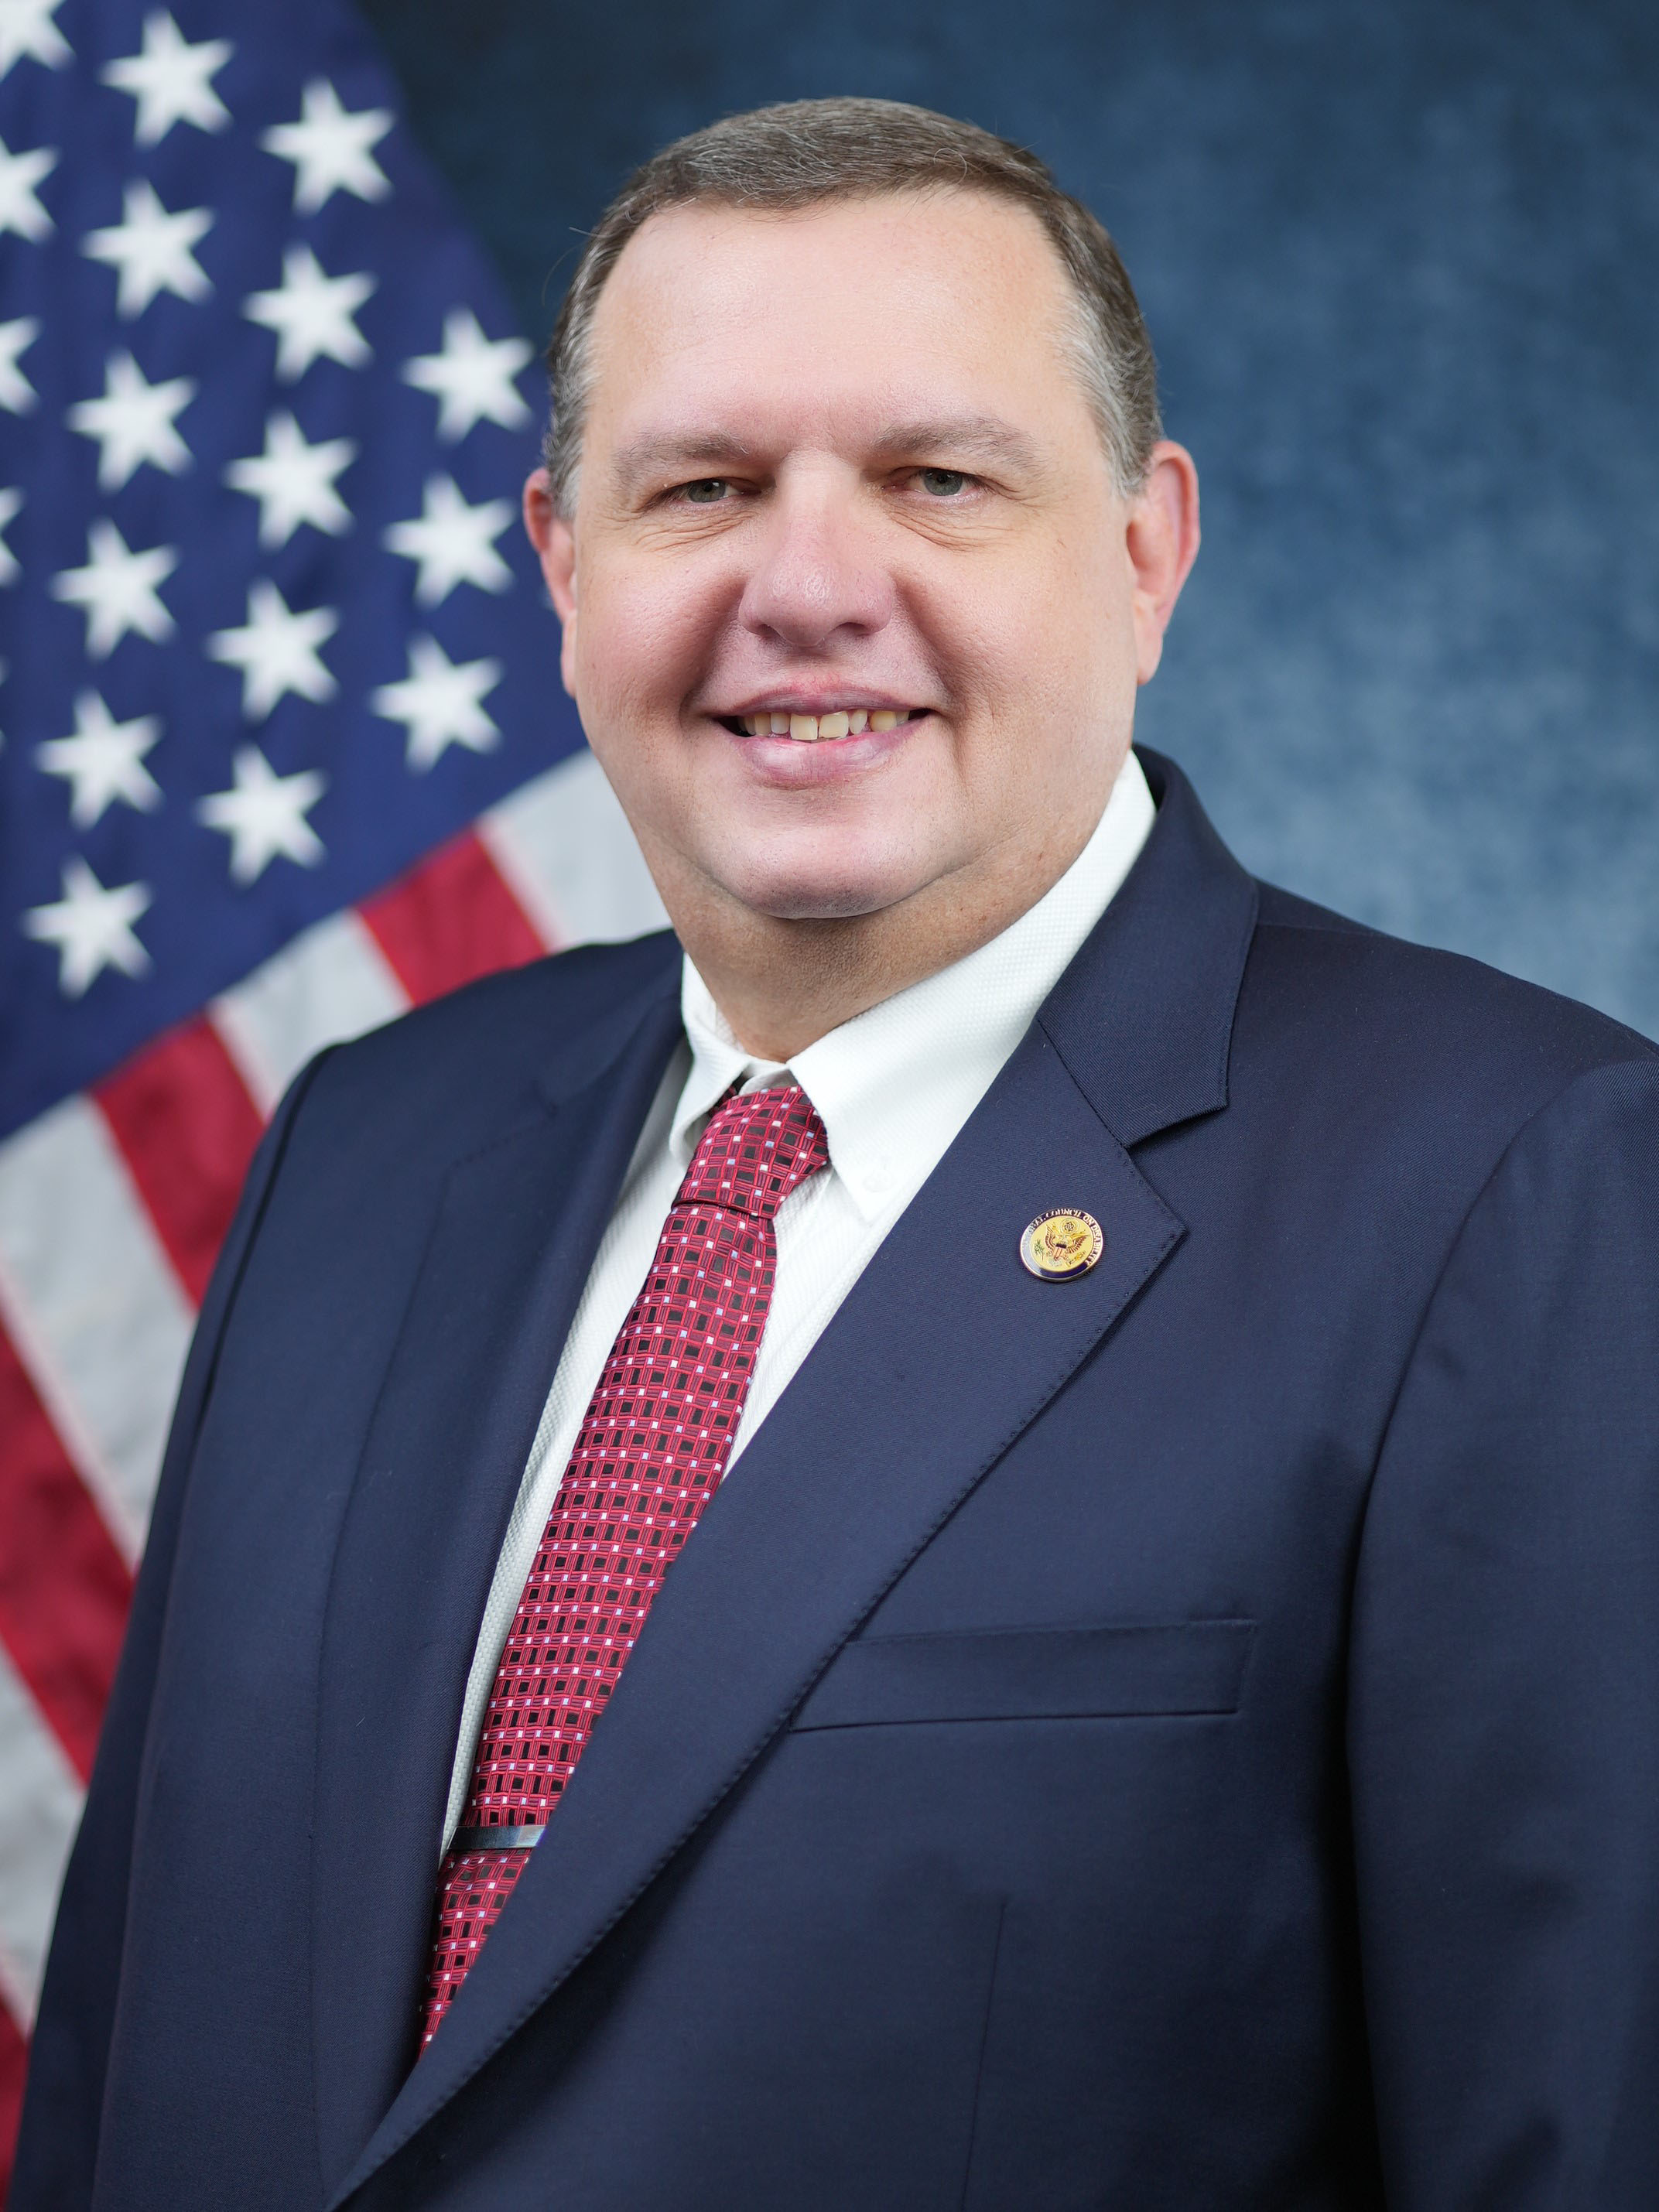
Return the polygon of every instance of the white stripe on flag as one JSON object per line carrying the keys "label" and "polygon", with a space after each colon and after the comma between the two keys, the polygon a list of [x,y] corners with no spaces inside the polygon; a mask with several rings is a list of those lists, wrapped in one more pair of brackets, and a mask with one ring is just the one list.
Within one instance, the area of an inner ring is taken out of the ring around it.
{"label": "white stripe on flag", "polygon": [[69,1098],[0,1146],[0,1313],[62,1442],[81,1472],[125,1556],[135,1561],[142,1548],[174,1397],[193,1326],[193,1314],[104,1120],[87,1098]]}
{"label": "white stripe on flag", "polygon": [[3,1651],[0,1648],[0,1772],[6,1779],[0,1795],[0,1996],[26,2033],[33,2025],[60,1883],[79,1819],[82,1795],[76,1775]]}
{"label": "white stripe on flag", "polygon": [[484,813],[474,825],[476,833],[544,939],[553,945],[622,940],[663,927],[668,920],[630,828],[596,757],[586,750],[532,781]]}
{"label": "white stripe on flag", "polygon": [[349,908],[313,927],[208,1007],[209,1017],[240,1071],[257,1106],[268,1120],[293,1076],[322,1048],[377,1027],[408,1009],[409,998],[370,933],[354,912]]}

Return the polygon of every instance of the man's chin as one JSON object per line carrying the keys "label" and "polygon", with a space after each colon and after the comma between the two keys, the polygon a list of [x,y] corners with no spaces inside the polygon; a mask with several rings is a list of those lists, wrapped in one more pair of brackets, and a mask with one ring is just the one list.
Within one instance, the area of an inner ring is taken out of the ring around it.
{"label": "man's chin", "polygon": [[755,915],[775,920],[799,922],[848,921],[877,914],[902,902],[910,893],[908,888],[896,890],[860,884],[790,883],[770,883],[736,891],[740,902]]}
{"label": "man's chin", "polygon": [[839,834],[808,833],[765,822],[742,824],[729,820],[720,826],[725,834],[680,846],[681,866],[690,861],[693,875],[758,918],[804,922],[857,920],[902,904],[948,869],[883,826],[876,836],[847,834],[848,825],[839,825]]}
{"label": "man's chin", "polygon": [[927,877],[919,881],[914,866],[902,869],[838,866],[778,866],[774,863],[722,869],[719,878],[726,894],[756,916],[793,922],[852,921],[877,915],[905,903],[926,885]]}

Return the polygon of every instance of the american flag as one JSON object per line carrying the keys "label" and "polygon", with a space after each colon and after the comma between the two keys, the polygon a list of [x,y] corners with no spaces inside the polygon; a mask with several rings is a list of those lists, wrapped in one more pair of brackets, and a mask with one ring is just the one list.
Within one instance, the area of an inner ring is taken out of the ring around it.
{"label": "american flag", "polygon": [[115,1662],[171,1403],[195,1311],[258,1132],[288,1079],[317,1048],[484,971],[579,937],[629,936],[662,918],[641,862],[556,681],[555,626],[516,521],[518,485],[534,459],[534,375],[487,268],[400,123],[393,84],[345,0],[0,0],[0,2186],[3,2190],[52,1911]]}

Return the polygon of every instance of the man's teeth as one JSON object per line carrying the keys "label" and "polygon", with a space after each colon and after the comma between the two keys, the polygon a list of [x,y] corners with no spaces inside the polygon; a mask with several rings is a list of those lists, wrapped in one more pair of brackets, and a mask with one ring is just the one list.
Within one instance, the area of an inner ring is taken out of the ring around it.
{"label": "man's teeth", "polygon": [[832,739],[863,733],[867,727],[871,732],[889,732],[907,717],[895,710],[837,710],[821,716],[773,711],[745,714],[741,720],[747,734],[787,736],[799,742],[813,742],[822,738]]}

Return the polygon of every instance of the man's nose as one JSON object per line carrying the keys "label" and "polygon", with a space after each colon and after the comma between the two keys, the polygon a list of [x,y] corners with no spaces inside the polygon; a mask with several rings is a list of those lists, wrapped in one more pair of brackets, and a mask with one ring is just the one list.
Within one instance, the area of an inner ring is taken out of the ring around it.
{"label": "man's nose", "polygon": [[842,635],[869,635],[886,625],[895,608],[894,580],[880,560],[868,520],[859,514],[858,491],[821,483],[779,489],[756,544],[756,557],[742,595],[738,614],[745,627],[794,650],[821,650]]}

